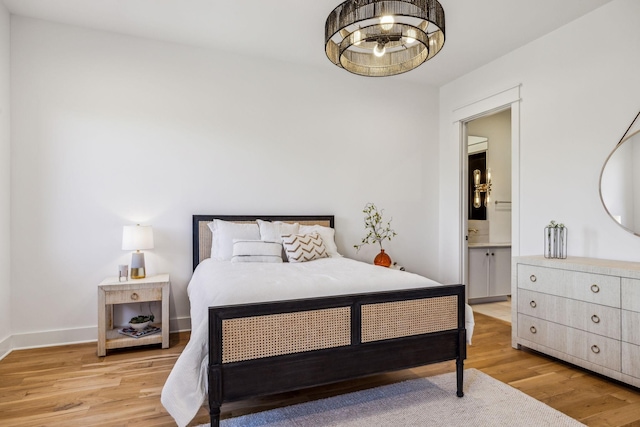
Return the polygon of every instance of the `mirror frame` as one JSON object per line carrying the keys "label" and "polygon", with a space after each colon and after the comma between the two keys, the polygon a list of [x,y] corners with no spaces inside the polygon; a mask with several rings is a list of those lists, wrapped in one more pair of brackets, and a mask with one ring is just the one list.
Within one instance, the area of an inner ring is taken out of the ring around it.
{"label": "mirror frame", "polygon": [[640,129],[635,130],[629,134],[632,128],[640,116],[640,112],[638,112],[621,139],[615,147],[607,157],[602,167],[599,178],[599,194],[601,202],[608,216],[619,226],[626,231],[632,234],[640,237],[640,230],[633,230],[627,227],[615,219],[606,204],[602,192],[602,181],[605,169],[607,166],[611,158],[618,150],[621,146],[635,136],[640,135]]}

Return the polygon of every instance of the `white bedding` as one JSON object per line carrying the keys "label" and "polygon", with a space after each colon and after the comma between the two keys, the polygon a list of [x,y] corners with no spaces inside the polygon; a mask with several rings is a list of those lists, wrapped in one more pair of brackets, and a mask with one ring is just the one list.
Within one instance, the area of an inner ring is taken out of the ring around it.
{"label": "white bedding", "polygon": [[[162,403],[180,426],[186,426],[193,418],[204,401],[207,390],[208,338],[208,306],[217,306],[352,294],[436,286],[441,284],[416,274],[379,267],[346,258],[325,258],[305,263],[236,263],[206,259],[197,267],[188,286],[188,292],[191,304],[191,337],[183,352],[178,359],[163,388],[161,398]],[[470,343],[473,327],[473,313],[468,305],[466,311],[468,343]]]}

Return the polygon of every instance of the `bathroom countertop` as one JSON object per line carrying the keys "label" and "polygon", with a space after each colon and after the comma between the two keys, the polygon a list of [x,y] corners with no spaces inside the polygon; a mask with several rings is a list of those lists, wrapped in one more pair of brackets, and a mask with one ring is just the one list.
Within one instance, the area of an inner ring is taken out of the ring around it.
{"label": "bathroom countertop", "polygon": [[487,242],[484,242],[480,243],[469,243],[468,246],[470,248],[478,248],[497,247],[511,247],[511,243],[501,243]]}

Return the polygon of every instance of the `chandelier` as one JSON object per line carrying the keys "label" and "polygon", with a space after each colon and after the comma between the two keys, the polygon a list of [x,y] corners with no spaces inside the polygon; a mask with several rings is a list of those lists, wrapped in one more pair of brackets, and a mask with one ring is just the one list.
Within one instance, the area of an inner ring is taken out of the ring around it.
{"label": "chandelier", "polygon": [[379,77],[397,75],[414,69],[437,54],[445,43],[445,20],[444,11],[438,0],[347,0],[334,9],[328,17],[325,26],[325,51],[328,58],[336,65],[356,75]]}

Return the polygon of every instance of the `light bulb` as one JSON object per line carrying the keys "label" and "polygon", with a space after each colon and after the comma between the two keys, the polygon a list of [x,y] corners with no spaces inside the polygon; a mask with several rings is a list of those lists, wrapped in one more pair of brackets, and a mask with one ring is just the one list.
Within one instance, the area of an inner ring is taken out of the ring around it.
{"label": "light bulb", "polygon": [[373,52],[376,57],[381,57],[385,55],[386,49],[384,44],[379,42],[375,47],[374,46]]}
{"label": "light bulb", "polygon": [[491,172],[492,172],[490,168],[487,168],[486,173],[486,178],[487,184],[491,183]]}
{"label": "light bulb", "polygon": [[474,193],[473,206],[477,209],[481,207],[480,195],[479,191],[476,190]]}
{"label": "light bulb", "polygon": [[358,30],[353,33],[353,44],[357,46],[361,44],[362,42],[362,35],[360,31]]}
{"label": "light bulb", "polygon": [[391,15],[385,15],[380,18],[380,25],[382,29],[382,30],[387,31],[391,30],[395,21],[394,22],[394,17]]}
{"label": "light bulb", "polygon": [[481,174],[480,170],[476,169],[475,169],[473,173],[474,175],[474,183],[476,186],[480,184]]}
{"label": "light bulb", "polygon": [[488,190],[485,196],[484,205],[486,207],[488,207],[490,203],[490,194]]}
{"label": "light bulb", "polygon": [[415,30],[411,29],[410,28],[407,32],[407,34],[405,37],[405,44],[409,45],[415,42],[416,40],[416,34]]}

